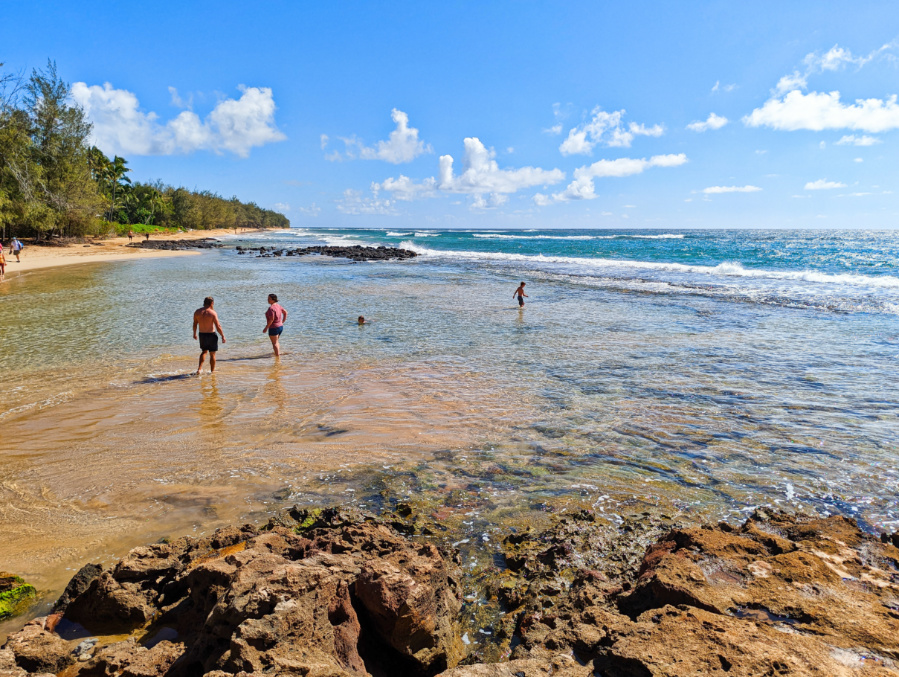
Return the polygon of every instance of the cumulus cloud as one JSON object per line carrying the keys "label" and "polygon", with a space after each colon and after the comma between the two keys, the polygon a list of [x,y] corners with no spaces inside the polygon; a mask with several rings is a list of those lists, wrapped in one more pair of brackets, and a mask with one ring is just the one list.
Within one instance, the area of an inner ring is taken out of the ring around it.
{"label": "cumulus cloud", "polygon": [[393,215],[397,213],[391,200],[387,199],[380,199],[376,192],[373,197],[366,197],[359,191],[348,189],[345,190],[341,199],[337,201],[337,209],[342,213],[350,215]]}
{"label": "cumulus cloud", "polygon": [[278,202],[273,205],[273,209],[282,213],[290,212],[290,207],[289,203]]}
{"label": "cumulus cloud", "polygon": [[664,132],[664,127],[658,124],[650,127],[632,122],[625,126],[622,119],[626,110],[611,112],[604,111],[599,107],[595,107],[591,113],[592,117],[589,121],[571,129],[567,137],[558,148],[563,155],[590,154],[596,145],[602,145],[610,147],[630,147],[635,136],[647,136],[660,137]]}
{"label": "cumulus cloud", "polygon": [[206,150],[218,153],[227,151],[246,158],[252,148],[287,138],[276,127],[274,117],[276,108],[270,88],[263,88],[239,86],[240,99],[227,98],[220,101],[204,120],[188,109],[163,124],[156,113],[141,111],[137,96],[130,91],[115,88],[109,83],[89,86],[82,81],[72,84],[72,96],[75,102],[82,107],[93,126],[91,142],[108,154],[137,155],[166,155]]}
{"label": "cumulus cloud", "polygon": [[842,129],[877,132],[899,128],[899,108],[896,95],[883,98],[858,99],[853,103],[842,103],[839,91],[805,93],[809,77],[817,73],[839,70],[849,63],[859,68],[878,57],[894,49],[895,43],[889,43],[865,56],[855,56],[848,50],[836,45],[824,54],[816,52],[808,54],[803,61],[805,67],[803,72],[796,70],[780,79],[766,102],[743,118],[744,125],[755,127],[765,126],[783,131]]}
{"label": "cumulus cloud", "polygon": [[574,173],[574,179],[563,191],[549,195],[539,193],[534,196],[534,202],[539,206],[545,206],[554,202],[566,202],[576,200],[584,200],[596,198],[594,178],[621,177],[639,174],[651,167],[674,167],[682,165],[687,162],[686,154],[668,154],[639,159],[635,158],[621,158],[613,160],[600,160],[592,164],[578,168]]}
{"label": "cumulus cloud", "polygon": [[417,183],[408,177],[401,175],[397,178],[390,178],[372,185],[373,191],[389,191],[397,200],[408,200],[435,195],[439,192],[466,194],[474,196],[473,206],[482,208],[498,206],[505,203],[507,195],[529,187],[541,185],[553,185],[565,179],[565,173],[558,169],[546,170],[534,167],[524,167],[516,169],[501,169],[495,159],[495,150],[486,148],[477,137],[464,138],[464,154],[461,173],[457,175],[454,170],[454,158],[450,155],[439,156],[438,175]]}
{"label": "cumulus cloud", "polygon": [[739,193],[747,193],[758,192],[762,190],[760,187],[749,185],[743,186],[713,186],[704,188],[701,192],[707,195],[712,194]]}
{"label": "cumulus cloud", "polygon": [[864,135],[859,136],[851,135],[845,135],[838,140],[835,144],[840,145],[867,146],[872,146],[881,143],[881,140],[875,137]]}
{"label": "cumulus cloud", "polygon": [[718,116],[713,111],[705,121],[695,121],[687,125],[687,129],[696,132],[704,132],[710,130],[716,130],[721,128],[728,123],[728,119],[722,116]]}
{"label": "cumulus cloud", "polygon": [[321,213],[321,208],[314,202],[307,207],[298,207],[296,211],[306,216],[316,217]]}
{"label": "cumulus cloud", "polygon": [[[391,116],[396,126],[386,141],[378,141],[374,146],[367,146],[355,137],[341,138],[345,146],[345,154],[341,155],[337,150],[325,157],[329,160],[336,161],[359,158],[369,160],[380,160],[395,164],[408,163],[423,154],[433,152],[431,146],[423,142],[419,137],[419,130],[409,126],[409,119],[406,113],[395,108],[391,112]],[[322,149],[326,148],[328,141],[328,135],[322,135]]]}
{"label": "cumulus cloud", "polygon": [[807,182],[804,187],[805,190],[828,190],[842,188],[846,187],[846,184],[833,181],[828,181],[825,179],[820,179],[813,182]]}
{"label": "cumulus cloud", "polygon": [[781,98],[770,98],[763,106],[752,111],[743,121],[747,126],[756,127],[765,126],[784,131],[809,130],[816,131],[846,129],[877,133],[899,128],[899,107],[896,94],[884,99],[859,99],[853,104],[846,104],[841,101],[839,92],[821,93],[813,92],[805,94],[795,89]]}

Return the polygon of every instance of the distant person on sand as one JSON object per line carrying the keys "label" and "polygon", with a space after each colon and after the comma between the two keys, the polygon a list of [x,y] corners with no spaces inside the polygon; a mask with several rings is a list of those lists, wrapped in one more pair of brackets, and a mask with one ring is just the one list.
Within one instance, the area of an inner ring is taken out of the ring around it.
{"label": "distant person on sand", "polygon": [[150,232],[148,231],[146,232],[145,233],[145,240],[148,241],[149,241],[150,237]]}
{"label": "distant person on sand", "polygon": [[279,338],[283,330],[283,323],[287,319],[288,313],[278,302],[278,298],[276,294],[269,294],[268,299],[269,307],[265,313],[266,323],[262,333],[268,333],[273,347],[275,358],[280,356]]}
{"label": "distant person on sand", "polygon": [[214,302],[213,297],[205,297],[202,308],[196,310],[193,316],[193,339],[198,340],[198,328],[199,330],[199,342],[201,353],[196,374],[200,373],[206,354],[210,352],[210,372],[214,373],[216,362],[216,353],[218,349],[218,335],[221,335],[222,343],[227,343],[217,314],[213,308]]}
{"label": "distant person on sand", "polygon": [[3,281],[5,277],[5,273],[6,261],[2,246],[0,244],[0,281]]}
{"label": "distant person on sand", "polygon": [[522,281],[519,286],[513,294],[513,299],[516,295],[518,297],[518,301],[519,307],[524,307],[524,298],[527,298],[527,296],[524,292],[525,282]]}
{"label": "distant person on sand", "polygon": [[128,235],[129,243],[133,242],[134,232],[131,230],[129,230]]}
{"label": "distant person on sand", "polygon": [[13,254],[16,258],[16,262],[20,262],[20,256],[21,252],[24,246],[18,239],[14,237],[10,244],[10,248]]}

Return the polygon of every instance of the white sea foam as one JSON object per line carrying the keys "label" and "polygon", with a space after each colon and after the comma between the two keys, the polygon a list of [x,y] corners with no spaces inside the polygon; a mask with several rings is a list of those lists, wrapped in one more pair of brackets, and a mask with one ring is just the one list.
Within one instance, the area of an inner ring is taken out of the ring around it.
{"label": "white sea foam", "polygon": [[712,276],[808,282],[812,283],[884,289],[899,289],[899,277],[889,276],[871,276],[856,274],[832,274],[809,270],[795,271],[760,269],[748,269],[736,262],[727,262],[712,266],[693,265],[668,262],[657,262],[596,258],[516,254],[512,253],[432,250],[410,241],[402,241],[401,247],[412,250],[421,255],[477,260],[507,261],[538,265],[547,264],[567,264],[592,269],[600,269],[609,273],[617,271],[662,271],[708,275]]}
{"label": "white sea foam", "polygon": [[473,233],[473,237],[477,238],[492,239],[538,240],[599,240],[622,239],[684,239],[684,234],[637,235],[626,234],[604,235],[568,235],[564,236],[556,235],[516,235],[484,233]]}
{"label": "white sea foam", "polygon": [[416,231],[414,234],[415,237],[436,237],[440,235],[440,234],[441,233]]}
{"label": "white sea foam", "polygon": [[406,237],[411,236],[414,234],[409,232],[405,232],[387,231],[385,236],[394,237]]}

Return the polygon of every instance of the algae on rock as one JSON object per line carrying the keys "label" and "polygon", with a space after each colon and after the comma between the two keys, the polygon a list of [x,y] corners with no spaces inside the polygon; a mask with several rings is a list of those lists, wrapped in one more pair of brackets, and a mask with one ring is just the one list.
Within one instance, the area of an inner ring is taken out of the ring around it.
{"label": "algae on rock", "polygon": [[34,587],[26,582],[20,577],[10,573],[0,572],[0,620],[5,620],[21,613],[27,608],[36,596],[36,591]]}

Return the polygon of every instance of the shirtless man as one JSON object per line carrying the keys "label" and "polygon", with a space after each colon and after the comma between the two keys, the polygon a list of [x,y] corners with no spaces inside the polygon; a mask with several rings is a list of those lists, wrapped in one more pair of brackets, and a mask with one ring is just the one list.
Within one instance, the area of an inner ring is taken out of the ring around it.
{"label": "shirtless man", "polygon": [[216,353],[218,349],[218,335],[221,335],[222,343],[227,343],[217,315],[213,308],[214,302],[213,297],[205,297],[202,308],[196,310],[193,316],[193,338],[197,341],[199,332],[199,342],[201,353],[196,374],[200,373],[206,354],[210,352],[210,372],[214,373],[216,362]]}

